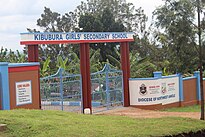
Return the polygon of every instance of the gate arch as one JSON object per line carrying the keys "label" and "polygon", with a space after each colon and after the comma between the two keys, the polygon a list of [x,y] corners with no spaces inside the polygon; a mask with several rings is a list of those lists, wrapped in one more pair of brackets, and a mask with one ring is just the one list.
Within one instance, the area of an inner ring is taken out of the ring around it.
{"label": "gate arch", "polygon": [[[52,33],[45,32],[47,33],[21,33],[21,39],[20,44],[23,45],[27,45],[28,47],[28,61],[31,62],[38,62],[39,57],[38,52],[38,45],[41,44],[60,44],[67,43],[76,44],[80,44],[80,67],[82,78],[82,84],[83,106],[83,111],[84,113],[84,109],[88,108],[92,111],[91,98],[91,87],[90,68],[89,47],[89,43],[103,43],[118,42],[120,43],[121,59],[121,68],[123,72],[123,76],[124,98],[124,106],[127,107],[130,105],[129,96],[129,80],[130,74],[129,53],[129,42],[135,41],[133,37],[134,33],[130,32],[83,32],[85,33],[72,32],[62,33],[64,32]],[[72,36],[71,35],[76,37],[69,37],[67,36]]]}

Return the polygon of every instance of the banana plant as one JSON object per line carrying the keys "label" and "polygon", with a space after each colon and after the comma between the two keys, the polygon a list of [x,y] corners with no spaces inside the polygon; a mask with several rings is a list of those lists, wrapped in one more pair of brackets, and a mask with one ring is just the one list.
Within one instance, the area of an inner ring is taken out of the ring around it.
{"label": "banana plant", "polygon": [[17,61],[15,61],[19,63],[26,62],[26,55],[27,54],[21,53],[17,50],[16,49],[16,53]]}
{"label": "banana plant", "polygon": [[5,48],[1,47],[0,54],[0,61],[7,61],[7,50],[8,52],[7,48],[3,49]]}
{"label": "banana plant", "polygon": [[99,60],[100,56],[100,49],[99,49],[95,51],[91,49],[90,54],[90,69],[91,73],[94,72],[100,71],[104,66],[102,66],[102,62],[101,64]]}
{"label": "banana plant", "polygon": [[75,52],[71,52],[70,54],[70,58],[68,62],[68,66],[67,64],[65,71],[66,70],[71,74],[79,74],[80,72],[80,60],[78,56]]}
{"label": "banana plant", "polygon": [[51,57],[48,57],[43,64],[43,65],[40,71],[41,77],[44,77],[49,75],[50,73],[49,74],[50,69],[49,65],[51,61],[50,58]]}
{"label": "banana plant", "polygon": [[68,61],[68,60],[67,56],[65,60],[62,60],[64,59],[60,56],[58,56],[57,59],[57,68],[63,68],[65,71],[67,66],[66,65]]}

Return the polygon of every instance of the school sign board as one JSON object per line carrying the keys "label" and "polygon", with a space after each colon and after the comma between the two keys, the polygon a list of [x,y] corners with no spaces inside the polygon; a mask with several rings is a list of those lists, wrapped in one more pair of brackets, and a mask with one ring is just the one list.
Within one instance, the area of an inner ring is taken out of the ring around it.
{"label": "school sign board", "polygon": [[155,105],[160,104],[164,105],[174,103],[179,102],[179,77],[177,76],[175,77],[165,78],[155,79],[157,78],[149,79],[139,79],[131,80],[129,81],[130,97],[130,105]]}
{"label": "school sign board", "polygon": [[21,33],[21,39],[20,43],[21,45],[34,44],[50,44],[69,43],[89,43],[108,42],[122,42],[126,41],[127,42],[134,41],[134,37],[133,39],[134,33],[132,32],[71,32],[63,33],[65,32],[54,33],[47,32],[43,33]]}

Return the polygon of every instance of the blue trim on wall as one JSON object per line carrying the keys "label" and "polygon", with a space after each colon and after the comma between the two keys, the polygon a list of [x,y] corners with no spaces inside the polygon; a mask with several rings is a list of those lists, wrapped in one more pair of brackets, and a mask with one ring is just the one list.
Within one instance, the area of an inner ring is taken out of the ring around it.
{"label": "blue trim on wall", "polygon": [[157,77],[143,78],[129,78],[130,81],[137,80],[153,80],[162,79],[169,78],[178,77],[178,75],[170,75],[168,76],[163,76],[159,78]]}
{"label": "blue trim on wall", "polygon": [[182,79],[184,80],[189,80],[197,78],[197,76],[191,76],[193,77],[188,77]]}
{"label": "blue trim on wall", "polygon": [[8,63],[6,62],[0,62],[0,86],[1,86],[0,90],[1,98],[2,110],[10,110],[10,99],[9,86],[8,71]]}
{"label": "blue trim on wall", "polygon": [[130,81],[137,80],[157,80],[159,78],[129,78]]}
{"label": "blue trim on wall", "polygon": [[197,83],[196,81],[197,87],[197,100],[200,101],[201,99],[200,88],[201,90],[200,85],[200,72],[199,71],[195,71],[194,74],[194,75],[197,79]]}
{"label": "blue trim on wall", "polygon": [[169,78],[178,77],[178,75],[171,75],[167,76],[162,76],[161,79]]}
{"label": "blue trim on wall", "polygon": [[153,72],[154,76],[154,78],[161,78],[162,76],[162,72],[160,71],[156,71],[158,72]]}
{"label": "blue trim on wall", "polygon": [[181,73],[177,74],[179,78],[179,100],[182,101],[184,100],[183,87],[183,79],[181,74],[179,74]]}
{"label": "blue trim on wall", "polygon": [[38,65],[39,67],[40,63],[38,62],[33,62],[31,63],[10,63],[9,62],[8,67],[19,67],[32,66],[37,66]]}

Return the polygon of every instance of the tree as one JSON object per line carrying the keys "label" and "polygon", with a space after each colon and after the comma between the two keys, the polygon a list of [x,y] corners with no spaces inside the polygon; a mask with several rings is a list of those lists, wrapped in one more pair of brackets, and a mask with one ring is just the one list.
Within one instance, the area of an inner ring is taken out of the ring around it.
{"label": "tree", "polygon": [[[178,64],[181,64],[177,67],[180,68],[181,66],[181,71],[185,68],[182,66],[186,66],[186,68],[194,68],[194,64],[199,64],[198,67],[200,70],[200,77],[201,99],[201,120],[204,120],[204,102],[203,79],[202,71],[203,65],[203,44],[201,36],[204,31],[204,18],[201,22],[201,12],[205,13],[202,7],[204,7],[205,1],[203,0],[194,0],[196,1],[188,0],[165,0],[165,6],[164,6],[160,8],[155,11],[155,15],[157,15],[158,22],[155,25],[160,26],[165,29],[165,33],[166,31],[168,38],[169,43],[170,41],[169,47],[174,54],[173,55],[177,56],[175,59],[175,63],[177,58],[178,61],[179,59]],[[195,20],[195,13],[197,10],[197,15],[198,25],[194,24]],[[196,35],[198,35],[198,41],[197,43]],[[195,47],[196,49],[192,48]],[[176,50],[176,52],[173,51]],[[195,69],[197,68],[196,66]]]}
{"label": "tree", "polygon": [[[94,32],[99,31],[104,31],[108,32],[115,31],[132,31],[138,34],[143,32],[145,28],[147,19],[142,8],[137,8],[131,3],[127,3],[126,0],[87,0],[86,2],[82,2],[73,12],[65,13],[64,15],[60,15],[59,13],[51,11],[51,9],[45,7],[44,12],[41,16],[37,21],[37,26],[39,26],[43,31],[48,32],[58,32],[79,31],[90,31]],[[69,45],[62,44],[64,45],[41,45],[39,48],[39,53],[41,58],[41,62],[46,60],[49,56],[52,63],[50,67],[52,70],[56,65],[55,61],[59,55],[61,56],[64,61],[67,57],[69,61],[69,53],[73,51],[79,56],[78,50],[78,46]],[[112,51],[119,50],[119,43],[114,43],[110,44],[106,43],[100,44],[91,44],[91,48],[95,50],[99,49],[100,54],[99,61],[102,62],[107,62],[107,55],[111,55],[119,60],[121,58]],[[31,32],[35,32],[38,30],[32,29],[27,29]],[[113,63],[111,60],[111,64]]]}
{"label": "tree", "polygon": [[[143,31],[146,25],[145,23],[147,20],[147,18],[145,14],[144,15],[144,11],[142,8],[138,8],[136,9],[134,5],[131,3],[127,3],[126,0],[88,0],[85,2],[82,1],[80,5],[78,6],[77,7],[74,12],[76,18],[80,18],[81,15],[89,14],[94,16],[103,15],[103,13],[107,12],[112,11],[112,14],[115,20],[115,21],[120,22],[126,27],[125,31],[131,31],[139,33],[139,32]],[[109,9],[110,10],[105,10],[105,9]],[[107,14],[106,14],[106,15],[110,16]]]}
{"label": "tree", "polygon": [[[81,15],[79,21],[79,26],[83,32],[114,32],[120,32],[125,31],[125,28],[122,23],[115,21],[113,14],[110,9],[106,8],[105,8],[102,13],[102,16],[101,14],[95,15],[90,14],[92,13],[86,13],[85,15]],[[100,54],[99,59],[100,57],[100,62],[106,62],[107,58],[107,55],[111,55],[117,57],[113,51],[116,47],[117,44],[118,46],[118,43],[97,43],[93,44],[90,44],[92,49],[96,50],[99,49],[100,49]]]}
{"label": "tree", "polygon": [[0,61],[3,62],[18,63],[26,62],[26,55],[24,53],[20,53],[18,50],[14,51],[13,52],[10,48],[9,53],[7,48],[4,49],[2,46],[1,48],[0,53]]}
{"label": "tree", "polygon": [[[51,11],[51,9],[46,7],[44,9],[44,13],[41,14],[41,19],[40,17],[37,21],[37,26],[38,26],[45,32],[66,32],[73,31],[75,28],[73,24],[73,19],[74,14],[71,12],[63,14],[65,15],[60,15],[59,13]],[[78,48],[78,46],[69,44],[50,45],[48,45],[42,44],[44,45],[39,45],[39,54],[41,65],[42,66],[43,66],[43,62],[46,61],[47,58],[50,58],[50,60],[52,63],[50,65],[51,70],[55,71],[56,70],[56,66],[57,58],[60,54],[64,60],[67,56],[69,59],[70,52],[71,52],[77,48]],[[30,32],[39,32],[38,30],[34,29],[28,29],[30,28],[26,29]],[[25,53],[27,53],[27,51],[25,48]]]}
{"label": "tree", "polygon": [[7,61],[7,55],[8,49],[6,47],[5,50],[2,46],[1,48],[0,53],[0,61],[2,62]]}
{"label": "tree", "polygon": [[[144,11],[140,8],[136,9],[134,5],[131,3],[127,3],[126,0],[98,0],[94,1],[90,0],[85,1],[87,2],[81,2],[81,6],[80,4],[75,11],[76,16],[74,17],[79,17],[79,21],[78,25],[80,29],[80,31],[87,32],[85,31],[100,32],[98,31],[107,32],[115,32],[130,31],[137,32],[137,34],[139,34],[144,31],[146,25],[147,18],[144,13]],[[115,54],[114,50],[118,50],[120,49],[116,47],[120,44],[118,43],[108,43],[104,44],[100,43],[102,44],[91,44],[91,48],[97,50],[99,47],[100,51],[100,62],[106,62],[108,58],[107,56],[110,55],[120,60],[120,57],[116,54]],[[114,66],[118,64],[115,64],[110,59],[110,63],[114,65]]]}
{"label": "tree", "polygon": [[[201,100],[201,115],[200,119],[203,120],[204,120],[204,98],[203,83],[203,69],[202,71],[203,67],[203,56],[202,52],[203,48],[201,41],[201,34],[202,30],[201,25],[201,21],[200,17],[201,13],[201,1],[199,0],[197,0],[197,5],[198,21],[198,33],[199,41],[198,39],[199,43],[199,61],[200,77],[200,86],[201,92],[200,90]],[[205,2],[204,0],[203,2]]]}
{"label": "tree", "polygon": [[167,47],[168,56],[167,57],[171,65],[176,66],[176,68],[172,68],[172,72],[180,72],[185,73],[190,72],[191,68],[195,68],[192,70],[197,70],[197,65],[195,65],[197,60],[197,52],[195,48],[197,44],[196,43],[196,29],[193,23],[195,19],[195,8],[192,4],[192,0],[165,0],[165,5],[156,9],[154,12],[154,17],[156,17],[156,20],[155,25],[162,30],[164,30],[162,32],[157,34],[158,39],[159,39],[163,36],[166,40],[166,47],[163,42],[161,45],[162,48]]}
{"label": "tree", "polygon": [[[140,58],[139,53],[135,53],[131,52],[130,55],[130,59],[128,60],[130,60],[131,76],[132,78],[136,78],[137,76],[137,78],[152,77],[153,73],[153,72],[157,70],[157,66],[153,63],[151,63],[151,61],[149,57]],[[108,55],[108,59],[114,62],[116,62],[114,63],[118,65],[116,66],[112,66],[112,65],[110,66],[117,68],[115,69],[120,69],[120,64],[121,64],[119,60],[116,58],[110,55]],[[120,55],[119,51],[115,50],[116,54]]]}
{"label": "tree", "polygon": [[60,14],[56,12],[52,12],[50,8],[44,7],[44,12],[45,13],[41,14],[41,19],[40,17],[37,21],[37,26],[41,27],[41,30],[42,28],[44,32],[68,32],[72,30],[74,30],[73,23],[73,13],[71,12],[63,14],[65,15],[60,15]]}

